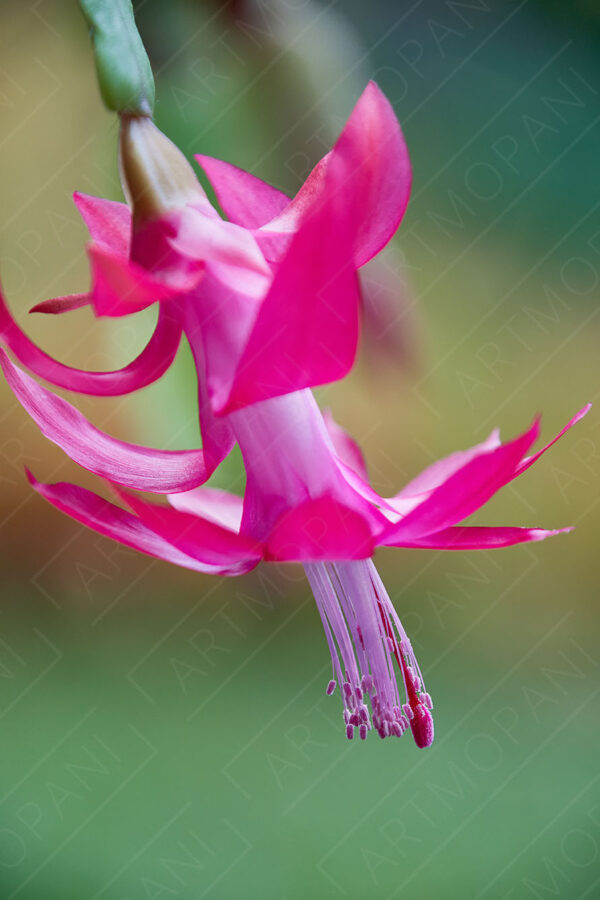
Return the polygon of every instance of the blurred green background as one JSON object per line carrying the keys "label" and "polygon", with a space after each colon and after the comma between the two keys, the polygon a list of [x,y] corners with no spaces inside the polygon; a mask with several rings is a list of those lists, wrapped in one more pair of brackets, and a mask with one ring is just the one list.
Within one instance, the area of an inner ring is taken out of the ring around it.
{"label": "blurred green background", "polygon": [[[410,739],[346,743],[337,700],[323,696],[329,675],[326,642],[301,569],[264,567],[248,577],[227,581],[194,575],[121,549],[61,516],[28,490],[22,471],[25,462],[43,479],[92,483],[41,437],[2,384],[0,709],[3,736],[0,775],[0,895],[3,900],[155,900],[165,898],[499,898],[594,898],[599,890],[598,702],[598,486],[600,431],[596,410],[528,474],[494,500],[477,521],[555,527],[576,524],[576,533],[529,547],[462,555],[396,551],[378,552],[377,563],[414,645],[435,704],[436,740],[431,750],[417,751]],[[600,30],[597,4],[491,0],[383,2],[145,0],[135,6],[157,76],[157,122],[187,151],[222,156],[292,192],[329,145],[370,76],[387,92],[403,125],[414,165],[413,202],[376,278],[391,283],[395,305],[385,353],[366,347],[348,381],[319,391],[320,398],[363,444],[376,488],[391,493],[434,458],[482,440],[496,424],[509,437],[543,411],[543,435],[549,438],[586,402],[598,399]],[[74,189],[120,199],[115,156],[116,124],[99,101],[85,26],[74,2],[4,0],[0,9],[0,188],[2,197],[0,271],[11,306],[34,338],[69,363],[101,368],[124,363],[142,346],[152,327],[152,312],[126,322],[94,322],[87,309],[59,319],[27,317],[27,309],[40,299],[86,288],[85,232],[70,198]],[[81,403],[98,425],[125,439],[188,447],[196,440],[189,363],[184,351],[174,371],[141,397]],[[235,458],[220,477],[228,486],[240,485]]]}

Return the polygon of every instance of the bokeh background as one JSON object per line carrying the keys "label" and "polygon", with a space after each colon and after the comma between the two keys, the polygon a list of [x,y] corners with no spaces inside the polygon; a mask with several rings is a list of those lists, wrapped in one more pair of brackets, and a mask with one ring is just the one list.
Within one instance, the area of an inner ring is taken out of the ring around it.
{"label": "bokeh background", "polygon": [[[160,898],[483,898],[594,898],[599,890],[598,703],[598,489],[600,430],[597,410],[477,518],[488,523],[578,527],[574,534],[527,547],[462,555],[398,551],[378,552],[377,563],[415,647],[436,705],[436,742],[429,751],[417,751],[410,739],[346,743],[337,699],[323,695],[329,673],[326,642],[301,569],[266,567],[238,580],[218,580],[170,568],[100,539],[49,508],[26,488],[24,463],[43,479],[92,482],[40,435],[1,384],[0,550],[2,591],[0,611],[0,894],[4,900],[156,900]],[[369,277],[374,307],[356,371],[344,382],[319,391],[321,399],[363,444],[375,487],[392,492],[434,458],[479,441],[497,424],[510,437],[542,411],[544,436],[550,438],[585,402],[598,400],[600,21],[597,3],[485,0],[270,1],[147,0],[134,5],[157,76],[157,122],[187,151],[223,156],[292,193],[332,141],[369,77],[375,77],[395,106],[412,153],[414,193],[403,227]],[[68,363],[100,369],[124,363],[142,346],[152,327],[153,312],[122,322],[95,322],[87,309],[59,319],[26,316],[34,302],[88,286],[84,230],[70,198],[74,189],[119,199],[115,123],[98,99],[86,28],[74,2],[4,0],[0,9],[0,272],[10,305],[35,339]],[[174,371],[139,397],[82,404],[95,423],[123,438],[177,448],[196,442],[190,362],[184,349]],[[241,490],[240,462],[234,457],[219,476],[222,484]]]}

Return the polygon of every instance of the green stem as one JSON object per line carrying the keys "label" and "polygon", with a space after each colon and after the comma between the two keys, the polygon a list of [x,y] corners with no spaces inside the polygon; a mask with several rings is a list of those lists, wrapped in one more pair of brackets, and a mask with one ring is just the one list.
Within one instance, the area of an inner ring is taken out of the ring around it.
{"label": "green stem", "polygon": [[149,60],[136,26],[131,0],[79,0],[79,4],[89,25],[94,52],[99,86],[104,103],[111,110],[132,115],[151,116],[154,104],[154,81]]}

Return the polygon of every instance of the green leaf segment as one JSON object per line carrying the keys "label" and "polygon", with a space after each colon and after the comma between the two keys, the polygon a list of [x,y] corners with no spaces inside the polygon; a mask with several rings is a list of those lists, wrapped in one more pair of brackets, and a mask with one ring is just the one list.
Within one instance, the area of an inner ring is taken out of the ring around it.
{"label": "green leaf segment", "polygon": [[90,27],[98,79],[102,98],[108,109],[118,112],[136,116],[151,116],[153,111],[155,91],[151,66],[136,25],[131,0],[79,0],[79,4]]}

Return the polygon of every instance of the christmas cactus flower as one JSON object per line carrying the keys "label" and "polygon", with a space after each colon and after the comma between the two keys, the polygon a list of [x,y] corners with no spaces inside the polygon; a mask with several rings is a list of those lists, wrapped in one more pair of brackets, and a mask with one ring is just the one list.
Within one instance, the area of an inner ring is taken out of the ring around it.
{"label": "christmas cactus flower", "polygon": [[[368,85],[332,150],[321,160],[293,200],[227,162],[199,157],[228,220],[213,209],[184,157],[145,116],[122,115],[121,166],[130,206],[76,194],[75,200],[89,228],[92,281],[89,293],[45,302],[35,310],[55,314],[89,303],[98,316],[122,317],[158,302],[158,325],[147,347],[128,367],[111,373],[86,372],[65,367],[31,343],[12,318],[3,300],[0,309],[0,339],[17,360],[45,381],[82,393],[119,395],[145,386],[167,370],[184,333],[192,349],[197,373],[201,450],[163,451],[119,441],[96,428],[68,402],[42,386],[1,352],[1,365],[13,392],[44,434],[81,466],[110,482],[115,503],[71,483],[43,484],[29,473],[31,484],[51,504],[101,534],[153,556],[205,573],[238,576],[264,561],[302,563],[314,593],[333,662],[327,694],[340,687],[347,738],[365,738],[372,727],[383,737],[402,735],[409,725],[418,748],[433,743],[432,704],[408,637],[371,560],[377,546],[454,550],[489,549],[542,539],[559,531],[534,528],[469,526],[461,523],[502,487],[527,470],[556,439],[533,455],[527,455],[538,435],[539,423],[505,444],[494,431],[483,443],[433,464],[392,497],[380,497],[369,483],[360,449],[331,417],[322,415],[309,388],[343,377],[353,365],[359,329],[358,269],[382,249],[401,222],[410,191],[410,165],[399,125],[388,102],[374,84]],[[240,448],[247,477],[243,498],[204,484],[236,442]],[[144,498],[135,491],[166,495],[166,503]],[[567,424],[561,435],[588,411],[586,407]]]}

